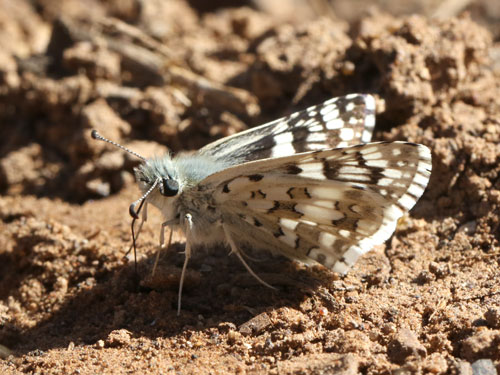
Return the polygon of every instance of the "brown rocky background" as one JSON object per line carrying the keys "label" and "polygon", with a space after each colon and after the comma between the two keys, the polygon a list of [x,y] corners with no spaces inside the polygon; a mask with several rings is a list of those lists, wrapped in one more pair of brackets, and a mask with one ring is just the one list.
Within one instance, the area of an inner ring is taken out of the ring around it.
{"label": "brown rocky background", "polygon": [[[500,173],[500,2],[486,0],[408,1],[340,1],[255,1],[111,0],[105,1],[3,0],[0,9],[0,373],[59,374],[329,374],[495,374],[500,368]],[[140,195],[131,172],[138,160],[89,137],[91,127],[145,156],[199,148],[211,141],[333,97],[353,92],[367,92],[377,96],[378,110],[375,140],[407,140],[428,145],[433,153],[433,174],[427,191],[390,240],[363,257],[345,278],[265,255],[252,268],[280,290],[276,292],[260,286],[224,248],[197,252],[188,269],[181,317],[176,316],[177,287],[183,259],[183,237],[178,233],[170,250],[162,255],[156,277],[151,276],[161,217],[153,210],[139,242],[138,274],[134,273],[134,261],[124,256],[130,245],[128,205]]]}

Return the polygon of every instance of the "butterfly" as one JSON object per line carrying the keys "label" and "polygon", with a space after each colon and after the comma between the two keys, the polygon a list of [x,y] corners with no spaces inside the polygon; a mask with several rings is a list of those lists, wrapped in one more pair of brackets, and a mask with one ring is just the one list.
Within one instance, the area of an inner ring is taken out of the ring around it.
{"label": "butterfly", "polygon": [[137,235],[133,235],[134,244],[147,217],[147,207],[149,203],[161,211],[165,219],[160,232],[160,249],[165,245],[165,228],[180,228],[186,236],[185,258],[179,286],[178,313],[180,312],[182,288],[187,264],[194,248],[219,243],[226,244],[253,276],[265,285],[272,287],[253,272],[241,254],[245,248],[265,249],[309,265],[320,264],[336,272],[345,274],[361,255],[387,240],[394,233],[399,218],[411,209],[424,192],[429,180],[432,166],[430,150],[426,146],[408,142],[370,142],[375,124],[375,98],[365,94],[352,94],[336,98],[265,124],[210,143],[193,154],[179,154],[147,159],[101,136],[94,129],[92,137],[118,146],[142,159],[143,163],[134,171],[143,195],[129,207],[133,219],[132,230],[142,208],[142,217]]}

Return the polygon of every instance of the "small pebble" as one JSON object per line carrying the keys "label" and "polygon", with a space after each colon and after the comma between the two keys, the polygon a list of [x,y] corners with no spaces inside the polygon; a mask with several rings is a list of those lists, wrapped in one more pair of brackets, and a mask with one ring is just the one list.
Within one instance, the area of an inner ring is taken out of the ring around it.
{"label": "small pebble", "polygon": [[472,369],[473,375],[497,375],[497,372],[495,367],[493,363],[490,359],[481,359],[472,363]]}

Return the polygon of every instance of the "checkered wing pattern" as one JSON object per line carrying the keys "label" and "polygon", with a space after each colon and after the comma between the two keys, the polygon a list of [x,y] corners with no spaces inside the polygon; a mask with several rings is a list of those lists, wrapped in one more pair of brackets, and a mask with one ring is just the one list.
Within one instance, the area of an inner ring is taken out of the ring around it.
{"label": "checkered wing pattern", "polygon": [[284,157],[255,161],[228,168],[205,179],[200,185],[205,190],[211,190],[215,205],[221,209],[223,219],[231,235],[240,245],[267,249],[306,263],[318,262],[335,271],[344,273],[354,264],[358,257],[389,238],[395,230],[398,219],[414,206],[426,188],[431,173],[431,155],[428,147],[411,143],[392,142],[362,144],[345,148],[311,152]]}
{"label": "checkered wing pattern", "polygon": [[285,117],[214,142],[199,150],[198,154],[209,156],[226,163],[233,165],[248,161],[287,156],[299,153],[339,147],[343,147],[370,142],[375,122],[375,99],[370,95],[353,94],[331,99],[319,105],[313,106]]}

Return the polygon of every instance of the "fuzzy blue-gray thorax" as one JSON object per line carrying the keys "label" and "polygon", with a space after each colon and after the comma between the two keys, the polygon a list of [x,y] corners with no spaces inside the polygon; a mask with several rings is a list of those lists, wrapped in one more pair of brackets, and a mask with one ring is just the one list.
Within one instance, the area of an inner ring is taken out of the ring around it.
{"label": "fuzzy blue-gray thorax", "polygon": [[145,183],[148,187],[157,180],[170,179],[176,181],[182,189],[196,185],[206,177],[212,174],[227,168],[229,165],[213,158],[209,156],[193,154],[189,155],[184,154],[180,154],[175,156],[167,155],[161,157],[148,159],[141,165],[135,169],[135,173],[138,180]]}

